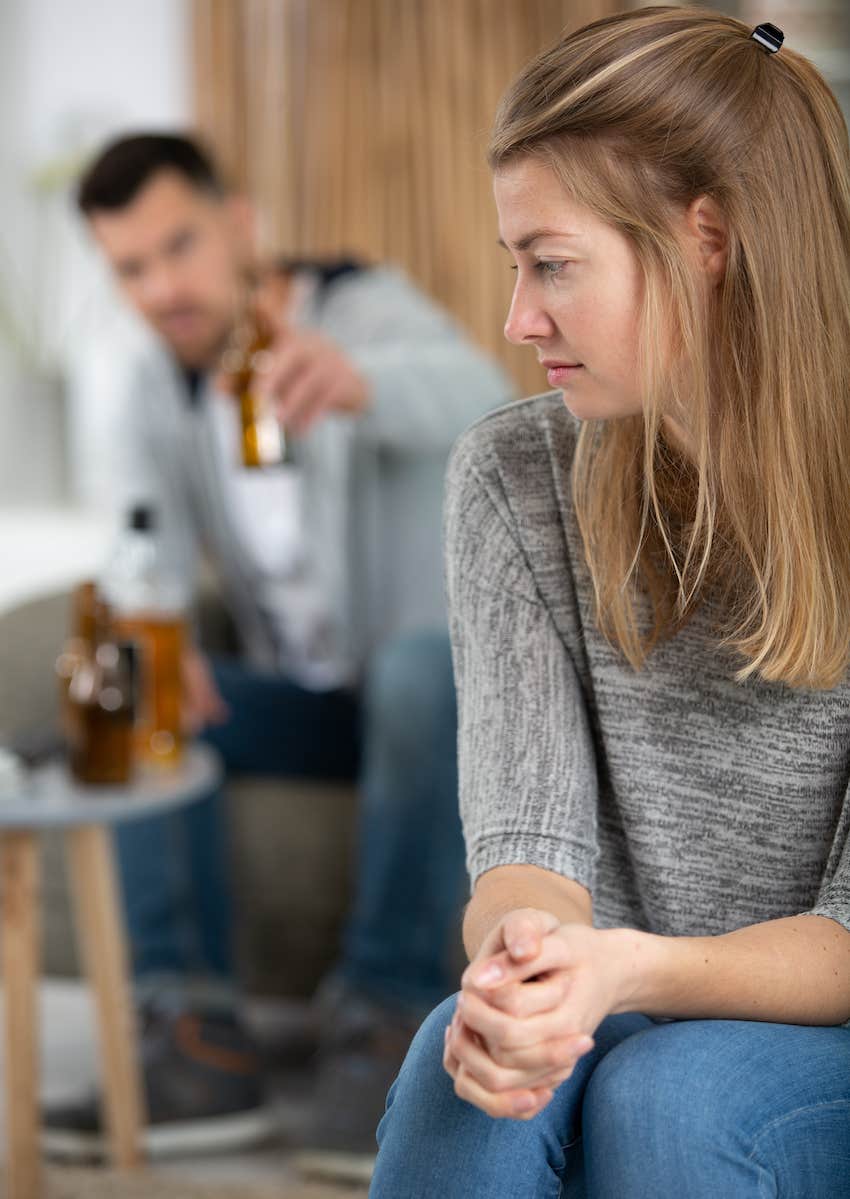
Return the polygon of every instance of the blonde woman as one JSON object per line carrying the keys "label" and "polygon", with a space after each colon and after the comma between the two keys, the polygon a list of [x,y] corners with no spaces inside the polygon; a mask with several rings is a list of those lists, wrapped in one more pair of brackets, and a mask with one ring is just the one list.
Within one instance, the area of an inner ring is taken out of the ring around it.
{"label": "blonde woman", "polygon": [[850,1194],[850,153],[840,108],[819,74],[768,24],[755,29],[705,10],[659,6],[611,17],[572,34],[528,65],[504,97],[490,152],[502,240],[518,275],[505,335],[535,350],[555,391],[488,415],[460,440],[447,491],[447,562],[460,716],[461,804],[474,889],[463,930],[470,959],[459,995],[434,1011],[420,1031],[389,1097],[372,1190],[373,1199],[542,1199],[582,1195],[597,1199],[833,1199]]}

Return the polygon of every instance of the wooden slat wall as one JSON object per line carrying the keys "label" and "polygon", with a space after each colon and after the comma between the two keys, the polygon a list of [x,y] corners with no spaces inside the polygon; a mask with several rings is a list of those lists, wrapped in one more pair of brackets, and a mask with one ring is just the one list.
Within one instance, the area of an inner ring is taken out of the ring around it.
{"label": "wooden slat wall", "polygon": [[617,0],[194,0],[196,121],[235,182],[253,196],[264,217],[263,249],[299,254],[352,252],[376,261],[395,261],[460,319],[479,341],[501,357],[525,393],[546,385],[532,354],[508,346],[501,335],[513,278],[506,255],[496,246],[497,228],[484,150],[496,102],[520,65],[564,30],[617,9]]}

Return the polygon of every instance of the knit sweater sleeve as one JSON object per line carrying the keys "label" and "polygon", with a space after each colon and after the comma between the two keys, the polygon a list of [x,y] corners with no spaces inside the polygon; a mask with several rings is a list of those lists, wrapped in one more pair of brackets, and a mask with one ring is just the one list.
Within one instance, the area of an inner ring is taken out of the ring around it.
{"label": "knit sweater sleeve", "polygon": [[848,789],[837,826],[816,902],[805,914],[821,915],[835,920],[850,932],[850,789]]}
{"label": "knit sweater sleeve", "polygon": [[571,658],[539,593],[509,505],[499,485],[498,469],[487,456],[488,422],[486,418],[460,439],[448,468],[445,517],[447,591],[459,711],[460,805],[472,884],[484,872],[499,865],[529,863],[573,879],[593,891],[597,851],[596,824],[597,790],[595,755],[583,695]]}

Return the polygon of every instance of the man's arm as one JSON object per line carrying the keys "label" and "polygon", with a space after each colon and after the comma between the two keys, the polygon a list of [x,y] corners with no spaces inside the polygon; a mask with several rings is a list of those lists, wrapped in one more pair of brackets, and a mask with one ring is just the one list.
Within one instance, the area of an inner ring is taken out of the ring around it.
{"label": "man's arm", "polygon": [[411,452],[446,451],[466,427],[490,410],[515,398],[515,387],[495,360],[473,342],[450,316],[398,271],[384,268],[369,271],[341,285],[335,299],[329,304],[322,331],[337,340],[369,384],[369,405],[358,423],[358,436],[388,448]]}
{"label": "man's arm", "polygon": [[[513,387],[499,365],[468,339],[450,317],[393,270],[369,270],[348,278],[329,302],[317,327],[289,327],[281,323],[259,378],[262,392],[272,400],[279,421],[297,437],[306,435],[320,421],[330,416],[354,419],[357,438],[364,442],[407,454],[446,453],[463,430],[488,411],[515,398]],[[221,374],[218,386],[230,391],[232,384]]]}
{"label": "man's arm", "polygon": [[617,950],[623,966],[623,998],[615,1010],[686,1019],[706,1018],[756,1020],[795,1024],[836,1025],[850,1021],[850,932],[831,918],[808,914],[774,920],[713,937],[662,937],[626,929],[610,930],[605,933]]}

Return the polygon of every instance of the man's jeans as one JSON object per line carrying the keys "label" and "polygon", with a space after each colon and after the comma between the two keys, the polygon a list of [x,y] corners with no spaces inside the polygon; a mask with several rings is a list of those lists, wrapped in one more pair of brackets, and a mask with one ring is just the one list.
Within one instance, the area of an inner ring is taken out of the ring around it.
{"label": "man's jeans", "polygon": [[456,1096],[442,1062],[444,1031],[454,1014],[454,996],[430,1015],[417,1035],[388,1098],[388,1109],[378,1129],[379,1153],[369,1199],[495,1199],[832,1199],[850,1195],[850,1029],[722,1020],[657,1022],[637,1013],[607,1017],[595,1032],[595,1048],[580,1060],[571,1078],[557,1089],[551,1103],[531,1121],[495,1120]]}
{"label": "man's jeans", "polygon": [[[456,987],[446,963],[466,889],[461,828],[457,809],[456,706],[448,637],[439,633],[421,633],[391,641],[375,656],[361,692],[312,693],[279,676],[261,673],[237,662],[215,662],[216,681],[233,714],[229,723],[206,734],[232,772],[324,779],[360,779],[360,818],[354,901],[336,973],[379,1001],[424,1013]],[[225,982],[232,979],[231,923],[224,802],[220,792],[176,815],[120,825],[117,843],[136,978],[142,991],[198,977]]]}

